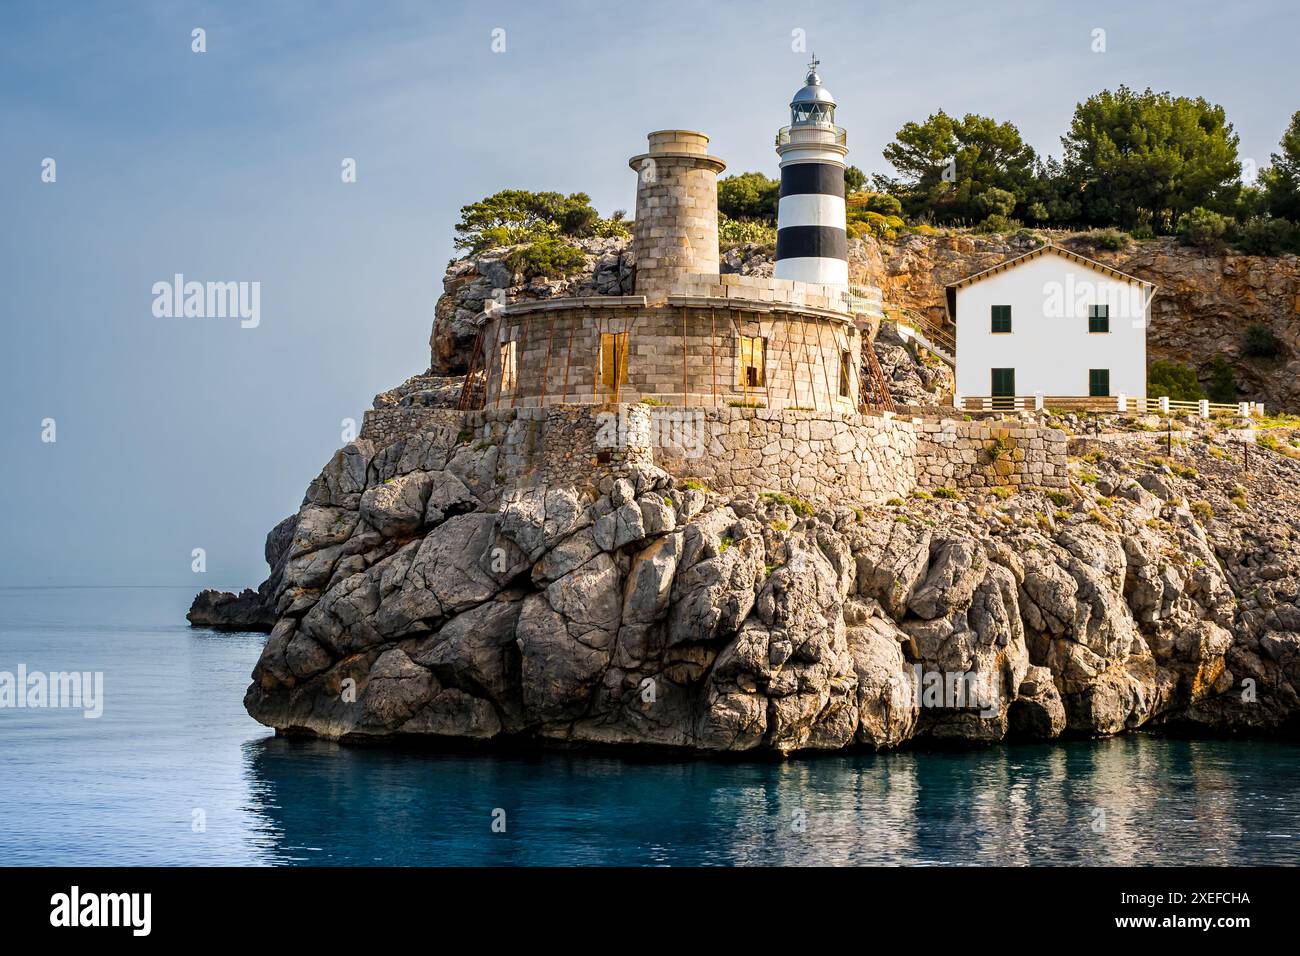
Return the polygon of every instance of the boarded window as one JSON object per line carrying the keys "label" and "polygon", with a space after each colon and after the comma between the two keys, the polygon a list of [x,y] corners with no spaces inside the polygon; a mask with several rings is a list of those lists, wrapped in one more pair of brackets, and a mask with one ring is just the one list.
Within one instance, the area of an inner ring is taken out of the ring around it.
{"label": "boarded window", "polygon": [[600,354],[601,380],[606,387],[613,388],[628,382],[628,333],[623,333],[602,333],[600,340],[601,345]]}
{"label": "boarded window", "polygon": [[1109,322],[1109,305],[1094,305],[1089,307],[1089,333],[1107,333],[1110,331]]}
{"label": "boarded window", "polygon": [[1106,397],[1110,395],[1109,369],[1089,369],[1089,397]]}
{"label": "boarded window", "polygon": [[740,335],[739,340],[739,349],[740,357],[737,386],[741,388],[757,388],[765,386],[765,366],[766,338]]}
{"label": "boarded window", "polygon": [[1010,333],[1012,330],[1011,309],[1011,305],[993,305],[991,308],[991,333]]}
{"label": "boarded window", "polygon": [[845,397],[851,397],[851,386],[852,356],[849,350],[841,350],[839,381],[839,395]]}
{"label": "boarded window", "polygon": [[516,343],[512,340],[500,345],[500,390],[504,392],[516,390],[517,383]]}

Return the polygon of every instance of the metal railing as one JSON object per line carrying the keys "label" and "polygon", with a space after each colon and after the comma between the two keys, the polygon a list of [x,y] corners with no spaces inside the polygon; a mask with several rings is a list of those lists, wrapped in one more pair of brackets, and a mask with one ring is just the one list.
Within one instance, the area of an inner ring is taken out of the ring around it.
{"label": "metal railing", "polygon": [[961,411],[1020,411],[1079,412],[1125,414],[1191,415],[1207,418],[1212,416],[1263,417],[1265,413],[1262,403],[1244,402],[1235,404],[1200,401],[1175,401],[1164,398],[1140,398],[1129,396],[1056,396],[1034,395],[998,396],[966,396],[958,394],[953,399],[954,408]]}
{"label": "metal railing", "polygon": [[846,145],[847,138],[845,129],[837,126],[831,126],[811,124],[796,127],[788,126],[781,128],[776,135],[776,146],[785,145],[792,143],[791,134],[792,129],[809,130],[831,130],[835,133],[834,143],[838,145]]}
{"label": "metal railing", "polygon": [[879,288],[867,286],[851,286],[842,295],[846,310],[854,314],[878,315],[883,314],[883,293]]}

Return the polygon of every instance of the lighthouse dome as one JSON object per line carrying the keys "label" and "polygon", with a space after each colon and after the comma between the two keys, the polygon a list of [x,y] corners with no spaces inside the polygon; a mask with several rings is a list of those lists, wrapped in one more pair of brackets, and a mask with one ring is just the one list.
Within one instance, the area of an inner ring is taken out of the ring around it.
{"label": "lighthouse dome", "polygon": [[793,125],[834,125],[834,111],[836,104],[830,91],[821,85],[821,79],[816,70],[818,62],[814,57],[807,75],[805,85],[796,92],[790,104]]}

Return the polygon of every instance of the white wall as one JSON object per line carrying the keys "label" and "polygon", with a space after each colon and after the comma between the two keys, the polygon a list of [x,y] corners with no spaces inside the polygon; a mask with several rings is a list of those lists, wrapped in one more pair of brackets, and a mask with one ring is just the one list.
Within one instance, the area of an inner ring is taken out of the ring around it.
{"label": "white wall", "polygon": [[[966,397],[991,395],[991,368],[1014,368],[1016,392],[1020,395],[1088,396],[1090,368],[1110,369],[1110,393],[1146,397],[1146,358],[1145,341],[1148,313],[1143,307],[1150,290],[1103,274],[1051,252],[958,290],[956,328],[957,353],[956,390]],[[1110,304],[1110,333],[1088,333],[1088,305]],[[991,334],[992,305],[1012,305],[1012,333]]]}

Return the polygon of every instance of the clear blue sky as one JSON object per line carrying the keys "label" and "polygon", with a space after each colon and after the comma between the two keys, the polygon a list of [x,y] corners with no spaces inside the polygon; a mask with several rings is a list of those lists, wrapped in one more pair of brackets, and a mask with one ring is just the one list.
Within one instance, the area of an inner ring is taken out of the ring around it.
{"label": "clear blue sky", "polygon": [[[856,165],[882,171],[881,150],[901,124],[941,108],[1013,121],[1037,149],[1056,154],[1076,101],[1119,83],[1205,97],[1224,106],[1242,139],[1241,155],[1265,162],[1300,99],[1295,43],[1300,15],[1286,2],[1221,3],[652,3],[182,3],[8,3],[0,11],[0,204],[6,505],[0,513],[0,584],[162,584],[227,587],[261,581],[263,534],[297,507],[307,484],[339,444],[340,419],[360,416],[374,394],[426,368],[429,329],[459,206],[507,186],[588,192],[603,213],[633,205],[634,177],[625,165],[652,129],[681,126],[705,131],[732,171],[776,169],[771,143],[808,57],[791,50],[791,31],[802,28],[838,101]],[[198,280],[259,281],[261,327],[241,330],[235,320],[154,318],[150,286],[179,272]],[[342,158],[358,160],[358,183],[340,182]],[[191,574],[190,552],[207,549],[208,574]],[[207,53],[190,52],[194,27],[207,30]],[[57,421],[57,443],[41,443],[41,420]],[[57,183],[40,182],[45,157],[57,161]],[[1092,53],[1092,30],[1106,29],[1107,53]],[[505,29],[506,52],[491,52],[493,29]]]}

